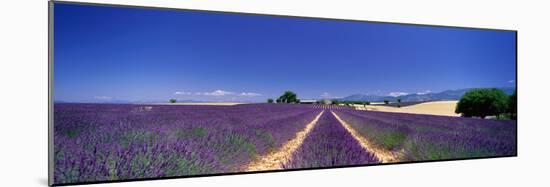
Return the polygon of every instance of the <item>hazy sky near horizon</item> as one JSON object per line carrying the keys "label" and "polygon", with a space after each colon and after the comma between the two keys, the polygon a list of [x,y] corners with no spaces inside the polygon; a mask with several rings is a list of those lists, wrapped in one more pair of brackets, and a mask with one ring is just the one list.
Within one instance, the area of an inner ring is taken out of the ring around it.
{"label": "hazy sky near horizon", "polygon": [[159,102],[174,98],[181,100],[214,101],[263,101],[267,98],[275,98],[286,90],[295,91],[300,98],[342,97],[358,93],[384,95],[405,93],[436,92],[452,89],[479,87],[514,87],[516,77],[516,40],[514,32],[490,30],[452,28],[328,20],[186,11],[60,4],[56,3],[54,16],[54,100],[72,102],[104,102],[117,101],[140,102]]}

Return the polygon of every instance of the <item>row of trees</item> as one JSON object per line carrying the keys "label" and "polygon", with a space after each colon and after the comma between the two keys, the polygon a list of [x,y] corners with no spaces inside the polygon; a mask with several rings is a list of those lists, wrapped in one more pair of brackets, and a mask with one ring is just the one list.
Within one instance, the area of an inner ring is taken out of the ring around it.
{"label": "row of trees", "polygon": [[348,106],[352,104],[361,105],[370,105],[371,103],[367,101],[341,101],[336,99],[332,99],[334,100],[331,100],[331,104],[336,105],[343,104]]}
{"label": "row of trees", "polygon": [[[271,98],[267,98],[267,103],[275,103],[273,102],[280,103],[299,103],[300,101],[297,97],[297,93],[290,91],[285,91],[282,95],[275,100]],[[317,104],[328,104],[337,105],[342,104],[349,105],[353,104],[366,105],[370,105],[370,102],[356,101],[342,101],[335,99],[331,100],[321,100],[317,101]]]}
{"label": "row of trees", "polygon": [[[275,100],[271,98],[267,98],[267,103],[299,103],[300,101],[301,100],[297,99],[297,95],[295,92],[289,91],[285,91],[282,95]],[[344,101],[336,99],[331,99],[333,100],[321,100],[317,101],[317,104],[327,104],[338,105],[343,104],[348,106],[353,104],[366,106],[371,104],[371,102],[367,101]],[[397,103],[401,103],[401,99],[397,99]],[[387,104],[390,102],[387,100],[383,101]]]}
{"label": "row of trees", "polygon": [[[397,103],[397,107],[401,107],[401,98],[398,98],[396,99]],[[382,101],[385,102],[383,103],[387,105],[391,102],[390,101],[386,99]]]}
{"label": "row of trees", "polygon": [[475,89],[465,93],[459,101],[455,109],[455,113],[460,114],[464,117],[479,117],[484,119],[488,116],[495,116],[498,118],[517,119],[517,93],[516,91],[510,96],[505,93],[501,90],[492,88],[494,89]]}

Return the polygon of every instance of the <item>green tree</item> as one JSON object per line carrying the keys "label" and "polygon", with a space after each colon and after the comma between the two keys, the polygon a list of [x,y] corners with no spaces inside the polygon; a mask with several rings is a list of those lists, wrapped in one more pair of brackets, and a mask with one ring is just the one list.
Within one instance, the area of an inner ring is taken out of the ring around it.
{"label": "green tree", "polygon": [[384,100],[384,102],[383,100],[384,104],[389,104],[389,100]]}
{"label": "green tree", "polygon": [[336,99],[332,99],[331,102],[331,104],[335,105],[339,105],[340,103],[340,101]]}
{"label": "green tree", "polygon": [[493,88],[491,89],[475,89],[468,92],[463,95],[456,106],[455,113],[460,114],[465,117],[480,117],[484,119],[487,116],[497,116],[501,114],[506,112],[508,107],[508,97],[503,91],[498,89]]}
{"label": "green tree", "polygon": [[177,101],[177,100],[173,98],[168,100],[170,101],[168,102],[172,103],[176,103]]}
{"label": "green tree", "polygon": [[511,119],[517,119],[517,91],[513,91],[515,92],[510,96],[509,95],[508,104],[508,112],[510,116]]}
{"label": "green tree", "polygon": [[296,93],[295,93],[291,91],[286,91],[277,99],[279,100],[283,103],[296,103],[300,101],[297,98],[297,97]]}
{"label": "green tree", "polygon": [[271,98],[270,98],[268,99],[267,100],[268,103],[273,103],[275,101]]}
{"label": "green tree", "polygon": [[398,103],[397,107],[400,108],[401,106],[401,98],[397,98],[397,103]]}

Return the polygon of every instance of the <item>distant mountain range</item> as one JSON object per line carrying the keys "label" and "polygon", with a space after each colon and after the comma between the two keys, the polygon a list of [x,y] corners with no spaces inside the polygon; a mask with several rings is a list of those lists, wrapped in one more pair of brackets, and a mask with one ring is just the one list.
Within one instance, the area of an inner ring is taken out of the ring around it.
{"label": "distant mountain range", "polygon": [[[338,99],[344,101],[363,101],[378,102],[382,102],[385,100],[394,101],[400,97],[402,102],[411,102],[434,101],[458,100],[467,92],[475,88],[465,88],[467,89],[448,90],[436,93],[421,93],[409,94],[396,97],[392,96],[386,96],[366,94],[356,94],[345,97]],[[515,91],[515,87],[505,87],[501,88],[496,88],[502,90],[507,94],[511,95]]]}

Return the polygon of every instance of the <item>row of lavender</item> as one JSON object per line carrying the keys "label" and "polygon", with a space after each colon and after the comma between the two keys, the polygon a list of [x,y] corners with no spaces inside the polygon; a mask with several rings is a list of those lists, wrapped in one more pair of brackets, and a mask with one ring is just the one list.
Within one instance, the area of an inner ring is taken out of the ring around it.
{"label": "row of lavender", "polygon": [[267,104],[230,106],[156,106],[103,104],[56,104],[54,108],[54,158],[55,163],[54,179],[57,184],[65,183],[176,176],[234,172],[240,171],[243,166],[257,157],[277,148],[290,139],[322,110],[308,106],[292,105],[271,105]]}
{"label": "row of lavender", "polygon": [[449,159],[474,158],[479,157],[508,156],[516,155],[516,121],[508,120],[492,120],[425,115],[368,111],[341,110],[335,112],[351,125],[352,127],[377,146],[383,149],[401,153],[403,156],[402,161],[419,161]]}
{"label": "row of lavender", "polygon": [[330,112],[326,111],[320,118],[317,125],[312,130],[305,139],[303,143],[292,155],[291,160],[283,165],[283,168],[287,169],[304,168],[315,168],[341,166],[345,166],[360,165],[378,163],[378,159],[371,153],[362,148],[356,140],[351,135],[337,120]]}

